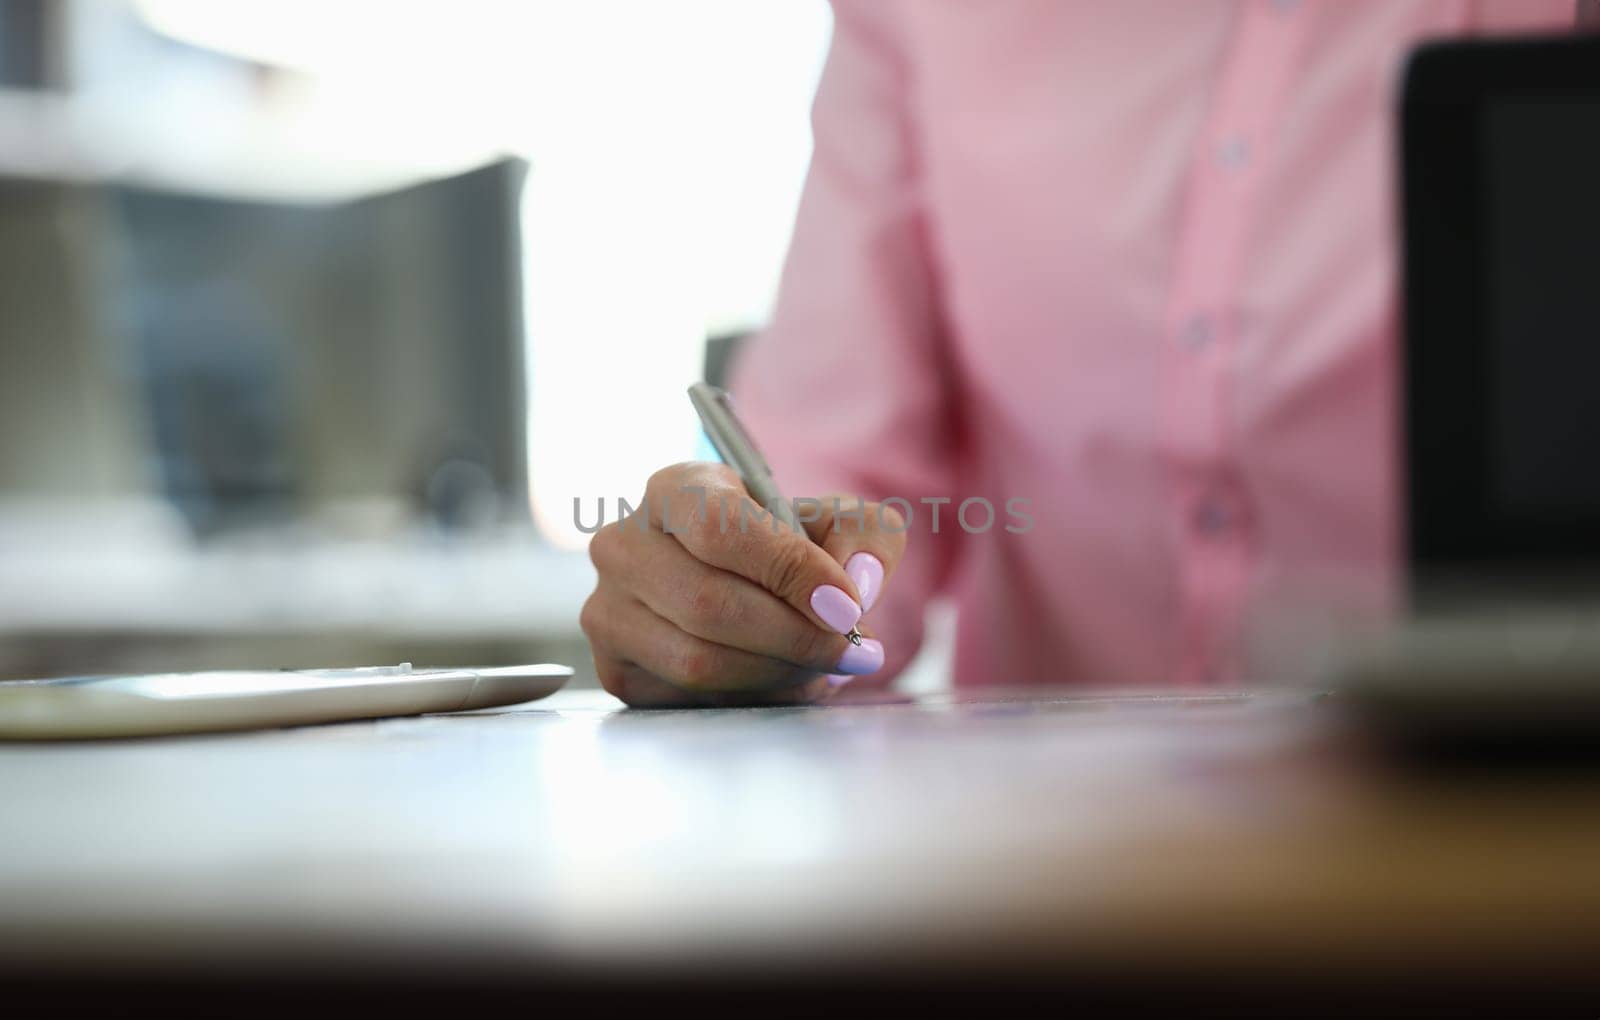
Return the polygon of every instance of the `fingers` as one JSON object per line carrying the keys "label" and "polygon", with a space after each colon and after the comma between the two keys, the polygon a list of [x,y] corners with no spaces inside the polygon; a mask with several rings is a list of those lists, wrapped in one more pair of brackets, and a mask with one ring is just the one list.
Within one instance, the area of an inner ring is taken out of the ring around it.
{"label": "fingers", "polygon": [[604,687],[630,705],[795,704],[825,698],[844,677],[829,678],[818,674],[864,675],[880,670],[886,660],[883,645],[871,637],[853,645],[844,638],[878,597],[905,551],[905,521],[895,509],[848,499],[803,502],[797,511],[806,532],[779,523],[750,499],[737,475],[721,464],[690,463],[673,466],[652,476],[638,512],[598,531],[589,548],[600,578],[580,617]]}
{"label": "fingers", "polygon": [[807,701],[826,689],[825,679],[819,688],[816,670],[712,642],[683,631],[629,595],[603,582],[585,605],[579,621],[596,652],[596,667],[605,688],[630,703],[661,700],[666,695],[644,679],[653,678],[690,695],[788,692],[787,700]]}
{"label": "fingers", "polygon": [[855,627],[862,612],[854,583],[839,562],[804,535],[785,526],[752,501],[735,473],[722,464],[679,464],[656,473],[647,485],[644,508],[650,525],[673,537],[692,557],[709,566],[738,575],[776,596],[817,625],[842,635]]}
{"label": "fingers", "polygon": [[662,708],[781,706],[805,705],[828,699],[834,692],[834,687],[824,678],[819,677],[804,685],[770,691],[699,692],[676,687],[635,666],[614,662],[603,667],[597,659],[597,671],[604,689],[630,707],[651,709]]}
{"label": "fingers", "polygon": [[592,543],[591,554],[602,575],[615,578],[616,583],[655,614],[683,631],[715,644],[737,648],[818,672],[835,672],[854,646],[838,633],[824,629],[780,599],[745,578],[708,565],[697,559],[670,536],[626,524],[601,530]]}
{"label": "fingers", "polygon": [[906,519],[897,508],[851,496],[830,496],[821,500],[817,519],[806,524],[809,536],[837,562],[843,565],[860,599],[863,613],[871,609],[904,554],[908,527]]}

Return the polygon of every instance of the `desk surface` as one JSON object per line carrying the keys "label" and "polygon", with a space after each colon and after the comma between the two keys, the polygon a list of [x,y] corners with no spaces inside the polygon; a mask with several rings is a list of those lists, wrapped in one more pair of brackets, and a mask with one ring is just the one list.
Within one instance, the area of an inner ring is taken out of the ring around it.
{"label": "desk surface", "polygon": [[1333,707],[1300,696],[980,699],[802,709],[646,713],[618,711],[609,700],[576,692],[517,710],[223,736],[64,746],[0,746],[0,960],[13,967],[69,970],[110,963],[290,968],[401,964],[701,969],[709,973],[991,965],[1052,973],[1171,966],[1221,973],[1334,975],[1379,967],[1438,973],[1581,974],[1600,938],[1600,781],[1406,778],[1370,761],[1336,731]]}

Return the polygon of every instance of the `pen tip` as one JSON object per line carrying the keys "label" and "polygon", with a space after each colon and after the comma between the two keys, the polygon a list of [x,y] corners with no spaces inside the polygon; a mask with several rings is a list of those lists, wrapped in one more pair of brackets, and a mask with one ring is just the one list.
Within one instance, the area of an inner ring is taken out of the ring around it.
{"label": "pen tip", "polygon": [[858,629],[852,628],[850,632],[844,636],[855,646],[861,646],[863,638]]}

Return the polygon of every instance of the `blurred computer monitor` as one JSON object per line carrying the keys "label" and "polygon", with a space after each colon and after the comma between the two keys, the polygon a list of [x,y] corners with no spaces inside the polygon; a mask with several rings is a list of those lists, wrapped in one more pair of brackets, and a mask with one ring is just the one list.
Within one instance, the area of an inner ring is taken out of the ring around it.
{"label": "blurred computer monitor", "polygon": [[[524,163],[509,159],[448,179],[340,204],[255,202],[129,187],[34,183],[0,189],[0,205],[39,215],[7,218],[14,235],[0,249],[45,258],[59,269],[31,287],[26,302],[0,306],[0,352],[19,400],[41,386],[89,403],[81,376],[126,405],[126,419],[86,424],[38,407],[8,410],[9,435],[0,441],[0,494],[114,492],[118,485],[81,476],[96,473],[141,480],[173,503],[199,534],[284,522],[350,507],[378,520],[421,519],[452,528],[478,527],[526,514],[526,478],[520,216]],[[95,429],[131,431],[132,441],[89,435]],[[38,236],[16,235],[31,222]]]}

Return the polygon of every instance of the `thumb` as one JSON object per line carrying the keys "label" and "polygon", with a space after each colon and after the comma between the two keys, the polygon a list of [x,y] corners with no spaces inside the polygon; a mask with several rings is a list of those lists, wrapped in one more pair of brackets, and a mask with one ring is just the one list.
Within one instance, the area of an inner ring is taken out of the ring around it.
{"label": "thumb", "polygon": [[859,596],[863,612],[870,610],[901,560],[906,547],[908,526],[905,517],[894,507],[852,496],[835,495],[821,498],[815,520],[806,519],[805,525],[810,536],[836,562],[841,564]]}

